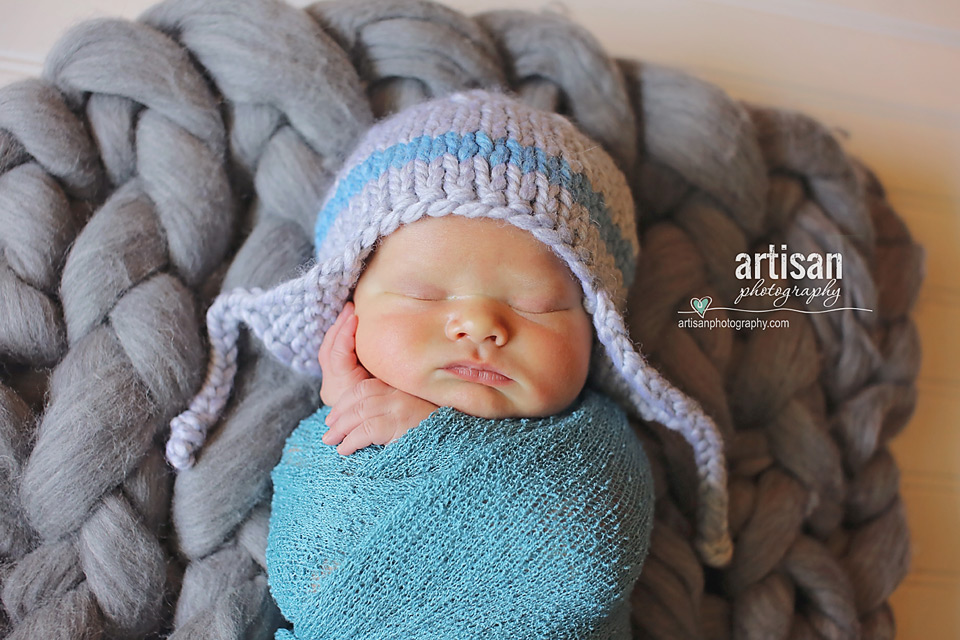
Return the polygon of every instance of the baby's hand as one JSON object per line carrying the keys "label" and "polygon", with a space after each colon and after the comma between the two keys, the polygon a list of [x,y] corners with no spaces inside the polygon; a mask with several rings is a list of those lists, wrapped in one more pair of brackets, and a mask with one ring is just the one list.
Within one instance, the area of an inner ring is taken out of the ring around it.
{"label": "baby's hand", "polygon": [[359,362],[355,352],[355,334],[358,322],[353,302],[347,302],[335,322],[325,335],[319,351],[318,358],[322,370],[321,399],[325,405],[335,405],[344,392],[355,387],[361,381],[372,377]]}
{"label": "baby's hand", "polygon": [[343,394],[325,419],[329,429],[321,440],[328,445],[339,444],[336,451],[342,455],[348,455],[371,444],[388,444],[416,426],[436,409],[437,405],[394,388],[375,378],[368,378],[357,383],[349,392]]}
{"label": "baby's hand", "polygon": [[336,451],[345,456],[371,444],[386,444],[398,438],[425,419],[437,406],[417,397],[398,390],[375,378],[359,363],[355,350],[355,337],[357,322],[353,303],[347,303],[332,327],[327,332],[320,348],[318,357],[323,373],[321,388],[321,401],[332,408],[325,422],[331,429],[321,438],[324,443],[332,445],[339,444]]}

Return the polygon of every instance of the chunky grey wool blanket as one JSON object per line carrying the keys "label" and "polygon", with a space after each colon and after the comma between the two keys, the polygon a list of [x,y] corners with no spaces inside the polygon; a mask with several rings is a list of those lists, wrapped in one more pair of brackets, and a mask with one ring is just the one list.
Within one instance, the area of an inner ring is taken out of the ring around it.
{"label": "chunky grey wool blanket", "polygon": [[[11,638],[269,638],[281,622],[264,574],[272,470],[290,431],[317,406],[319,388],[244,344],[234,397],[194,469],[174,477],[160,453],[166,425],[194,393],[206,367],[202,312],[221,288],[269,286],[296,274],[311,255],[310,236],[319,203],[350,146],[374,118],[426,98],[473,86],[509,88],[539,107],[562,111],[607,148],[628,176],[638,205],[643,250],[629,307],[630,334],[670,379],[699,401],[724,432],[729,466],[734,561],[725,570],[704,569],[691,547],[696,478],[687,446],[655,424],[634,424],[650,460],[658,495],[650,551],[632,598],[635,638],[889,638],[896,629],[887,598],[905,574],[909,545],[896,465],[886,445],[906,424],[915,406],[920,344],[910,313],[922,276],[922,254],[867,167],[848,155],[830,130],[801,113],[736,102],[715,86],[658,65],[611,58],[590,34],[556,14],[501,11],[470,16],[421,0],[330,0],[299,10],[276,0],[169,0],[150,9],[138,21],[98,20],[74,27],[49,53],[42,78],[0,87],[0,636]],[[768,331],[684,328],[676,321],[694,298],[730,308],[743,283],[734,272],[736,254],[769,246],[843,255],[842,306],[873,310],[811,314],[777,312],[791,326]]]}

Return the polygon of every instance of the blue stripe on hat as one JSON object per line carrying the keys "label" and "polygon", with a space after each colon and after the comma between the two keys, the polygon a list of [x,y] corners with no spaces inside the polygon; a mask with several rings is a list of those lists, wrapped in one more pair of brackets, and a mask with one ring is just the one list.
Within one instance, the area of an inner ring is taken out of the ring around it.
{"label": "blue stripe on hat", "polygon": [[546,176],[549,182],[567,190],[576,202],[589,210],[592,219],[598,226],[604,243],[627,282],[632,281],[637,257],[631,244],[614,222],[602,193],[595,191],[585,174],[573,171],[567,161],[557,156],[549,155],[536,146],[526,146],[511,138],[492,138],[483,131],[461,134],[451,132],[438,136],[420,136],[408,142],[398,143],[372,154],[349,171],[346,177],[339,182],[336,192],[319,214],[315,228],[315,246],[319,247],[337,216],[364,187],[390,169],[398,169],[417,159],[428,163],[445,154],[455,155],[461,162],[477,156],[485,158],[491,167],[511,162],[525,173],[537,172]]}

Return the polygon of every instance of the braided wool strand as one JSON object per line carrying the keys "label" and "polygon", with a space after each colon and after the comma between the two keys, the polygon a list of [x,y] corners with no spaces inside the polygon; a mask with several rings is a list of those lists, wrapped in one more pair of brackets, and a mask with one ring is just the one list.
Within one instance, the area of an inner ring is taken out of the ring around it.
{"label": "braided wool strand", "polygon": [[[311,254],[310,239],[318,200],[354,139],[371,118],[357,75],[340,48],[303,13],[281,3],[249,0],[241,2],[172,2],[154,6],[142,20],[170,35],[192,52],[229,105],[229,148],[247,197],[253,198],[248,213],[254,225],[223,278],[223,289],[266,287],[291,277]],[[269,504],[269,470],[277,463],[285,436],[317,403],[318,383],[284,369],[271,359],[253,356],[240,370],[231,405],[199,464],[176,480],[171,516],[187,566],[173,622],[175,638],[230,637],[271,634],[277,615],[264,576],[267,514],[257,505]],[[225,362],[224,381],[228,380],[230,364]]]}
{"label": "braided wool strand", "polygon": [[[62,100],[72,114],[59,124],[75,128],[65,140],[95,149],[101,116],[89,117],[104,103],[80,100],[85,91],[113,94],[109,109],[122,100],[137,104],[138,120],[127,120],[128,160],[136,160],[137,174],[114,164],[106,175],[96,161],[96,151],[73,155],[99,171],[86,188],[74,189],[70,215],[60,217],[83,226],[66,255],[58,285],[47,289],[57,294],[62,311],[64,352],[49,377],[49,397],[32,435],[34,444],[21,469],[19,496],[25,518],[35,535],[31,551],[15,560],[4,580],[2,598],[11,622],[10,638],[50,636],[96,637],[101,631],[115,637],[138,638],[158,628],[165,593],[167,554],[157,538],[166,519],[169,487],[163,461],[153,440],[174,406],[189,397],[202,356],[194,298],[188,286],[196,286],[224,256],[234,212],[223,163],[224,133],[212,96],[183,51],[158,33],[131,23],[104,21],[83,24],[65,36],[48,58],[45,76],[64,98],[47,98],[47,119]],[[152,68],[144,80],[126,58],[113,55],[116,47],[142,50]],[[109,184],[113,194],[101,202],[98,183],[125,177],[123,184]],[[188,175],[175,170],[186,160],[194,169]],[[24,147],[31,150],[32,136],[26,136]],[[67,248],[63,239],[52,246]]]}

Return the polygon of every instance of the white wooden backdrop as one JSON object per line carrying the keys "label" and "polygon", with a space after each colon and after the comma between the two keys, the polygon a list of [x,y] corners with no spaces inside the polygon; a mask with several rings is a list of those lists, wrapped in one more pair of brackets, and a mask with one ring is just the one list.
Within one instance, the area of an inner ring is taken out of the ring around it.
{"label": "white wooden backdrop", "polygon": [[[546,6],[566,13],[597,36],[611,54],[677,66],[726,89],[733,97],[801,110],[849,134],[846,148],[872,166],[888,189],[890,199],[927,251],[927,277],[915,312],[925,351],[919,383],[920,401],[913,422],[893,446],[902,469],[902,486],[913,537],[912,571],[892,598],[900,638],[960,639],[960,489],[960,369],[955,365],[960,359],[960,286],[955,275],[960,273],[960,2],[956,0],[597,0],[568,0],[562,4],[530,0],[446,0],[447,4],[466,13],[505,7],[538,10]],[[87,18],[105,16],[135,17],[154,0],[0,0],[0,84],[39,73],[45,53],[65,29]]]}

